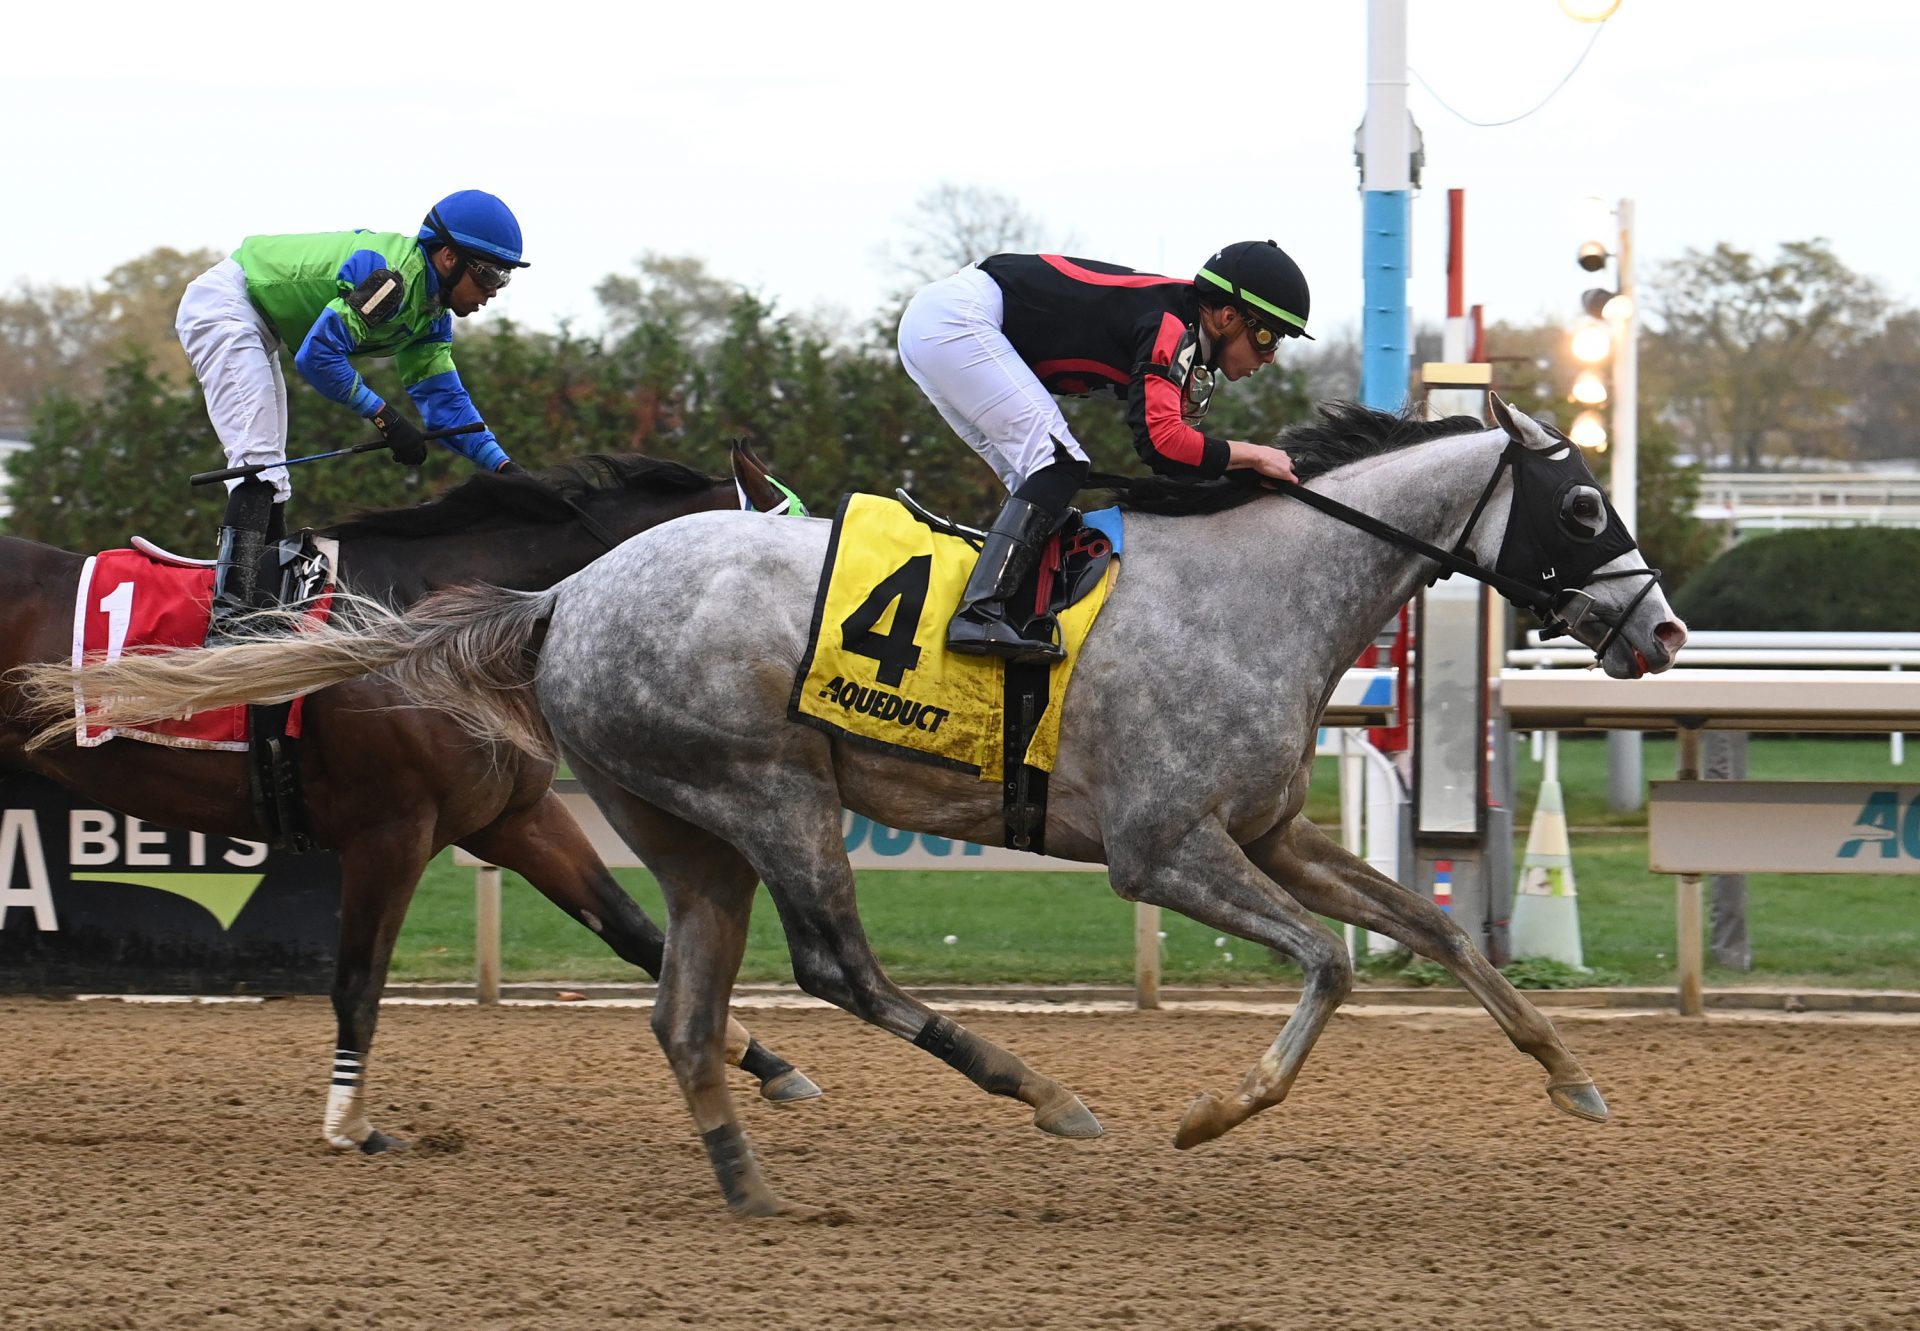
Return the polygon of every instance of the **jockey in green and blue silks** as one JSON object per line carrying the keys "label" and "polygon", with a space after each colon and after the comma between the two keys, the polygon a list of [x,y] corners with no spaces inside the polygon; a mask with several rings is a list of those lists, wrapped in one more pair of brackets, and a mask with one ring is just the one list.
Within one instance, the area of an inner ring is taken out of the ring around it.
{"label": "jockey in green and blue silks", "polygon": [[[253,602],[259,550],[290,492],[284,461],[287,447],[287,396],[278,354],[282,346],[293,348],[296,368],[319,392],[370,420],[389,441],[395,461],[417,466],[428,453],[419,429],[366,385],[352,361],[365,357],[392,357],[429,430],[441,430],[482,420],[453,366],[451,321],[482,308],[525,262],[519,223],[501,199],[469,189],[440,200],[415,234],[361,231],[248,237],[233,255],[191,283],[181,302],[175,329],[205,391],[210,417],[231,465],[270,464],[257,479],[233,483],[222,534],[214,615],[242,612]],[[488,470],[518,470],[489,431],[451,437],[446,443]]]}

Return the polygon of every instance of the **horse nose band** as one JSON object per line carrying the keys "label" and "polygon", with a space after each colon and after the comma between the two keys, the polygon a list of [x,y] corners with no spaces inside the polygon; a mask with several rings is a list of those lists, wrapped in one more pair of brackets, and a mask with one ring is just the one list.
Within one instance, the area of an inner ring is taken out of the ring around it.
{"label": "horse nose band", "polygon": [[[1655,587],[1660,585],[1661,573],[1658,569],[1640,568],[1593,575],[1589,582],[1609,581],[1629,577],[1644,576],[1647,580],[1617,616],[1610,616],[1598,608],[1594,598],[1581,588],[1567,588],[1560,591],[1546,611],[1540,613],[1543,637],[1576,636],[1576,631],[1589,616],[1609,629],[1594,649],[1596,665],[1617,640],[1634,613]],[[1576,601],[1581,602],[1580,608],[1569,616],[1567,609]]]}

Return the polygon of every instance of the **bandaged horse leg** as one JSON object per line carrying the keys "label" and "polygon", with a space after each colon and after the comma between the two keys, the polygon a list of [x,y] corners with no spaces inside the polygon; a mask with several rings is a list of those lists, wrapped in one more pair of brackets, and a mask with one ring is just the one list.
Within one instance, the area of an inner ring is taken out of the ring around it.
{"label": "bandaged horse leg", "polygon": [[341,853],[342,887],[341,926],[332,997],[337,1023],[337,1035],[322,1134],[333,1148],[371,1154],[406,1148],[409,1143],[378,1131],[366,1115],[364,1076],[378,1017],[378,1008],[396,937],[430,850],[427,818],[397,821],[390,832],[365,834],[348,843]]}
{"label": "bandaged horse leg", "polygon": [[[536,804],[507,814],[460,844],[476,855],[522,876],[552,902],[603,939],[619,957],[657,979],[661,969],[665,939],[662,932],[605,867],[590,842],[556,794],[548,791]],[[729,1016],[726,1033],[726,1061],[760,1080],[761,1097],[776,1103],[790,1103],[820,1096],[820,1087],[785,1060],[756,1041],[745,1027]]]}
{"label": "bandaged horse leg", "polygon": [[856,910],[853,875],[839,830],[837,794],[823,790],[817,798],[788,799],[786,807],[811,812],[773,825],[758,822],[750,833],[759,840],[743,849],[759,865],[782,916],[797,983],[805,990],[927,1050],[991,1094],[1019,1100],[1033,1109],[1033,1125],[1053,1135],[1077,1139],[1101,1135],[1101,1125],[1076,1095],[1007,1051],[933,1011],[900,990],[885,973],[873,954]]}
{"label": "bandaged horse leg", "polygon": [[1288,894],[1311,911],[1385,935],[1446,968],[1481,1003],[1518,1049],[1537,1060],[1547,1072],[1547,1090],[1553,1103],[1567,1113],[1593,1122],[1605,1122],[1609,1110],[1594,1084],[1562,1042],[1551,1022],[1494,968],[1453,920],[1431,901],[1384,876],[1303,819],[1296,819],[1246,849],[1250,857]]}
{"label": "bandaged horse leg", "polygon": [[1296,903],[1275,892],[1218,821],[1208,817],[1160,856],[1140,858],[1123,845],[1109,845],[1109,873],[1114,890],[1124,898],[1168,907],[1210,927],[1282,952],[1303,967],[1302,998],[1274,1041],[1230,1098],[1202,1092],[1188,1109],[1176,1134],[1175,1145],[1182,1150],[1213,1139],[1285,1097],[1330,1016],[1352,988],[1352,967],[1338,939]]}

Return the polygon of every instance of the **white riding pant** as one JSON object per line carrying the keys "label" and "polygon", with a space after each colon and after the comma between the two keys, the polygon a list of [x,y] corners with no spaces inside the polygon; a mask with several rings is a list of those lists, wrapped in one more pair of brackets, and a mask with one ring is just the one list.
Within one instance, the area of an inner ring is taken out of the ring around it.
{"label": "white riding pant", "polygon": [[[203,388],[209,416],[230,466],[285,462],[288,433],[288,395],[279,355],[282,343],[248,297],[245,271],[230,258],[221,262],[189,284],[180,302],[175,325],[179,340]],[[258,476],[274,485],[276,502],[285,502],[291,493],[286,467],[276,465]],[[230,479],[229,490],[241,483]]]}
{"label": "white riding pant", "polygon": [[1020,357],[1003,332],[1004,298],[998,284],[978,267],[970,267],[921,289],[907,306],[898,329],[898,350],[904,368],[959,436],[984,458],[1010,491],[1053,461],[1055,440],[1075,459],[1086,461],[1086,454],[1073,436],[1054,398]]}

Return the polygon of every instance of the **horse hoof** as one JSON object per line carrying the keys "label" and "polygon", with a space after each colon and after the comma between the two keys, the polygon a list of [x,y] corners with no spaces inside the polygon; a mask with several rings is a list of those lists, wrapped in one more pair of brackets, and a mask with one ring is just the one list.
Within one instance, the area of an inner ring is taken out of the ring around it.
{"label": "horse hoof", "polygon": [[1548,1089],[1551,1100],[1557,1108],[1573,1116],[1595,1123],[1605,1123],[1609,1118],[1608,1107],[1592,1081],[1588,1080],[1574,1083],[1550,1084]]}
{"label": "horse hoof", "polygon": [[1052,1135],[1073,1139],[1090,1139],[1102,1136],[1105,1130],[1098,1120],[1077,1096],[1068,1095],[1065,1101],[1049,1110],[1036,1111],[1033,1121],[1035,1126]]}
{"label": "horse hoof", "polygon": [[374,1130],[357,1148],[360,1153],[366,1155],[375,1155],[403,1152],[412,1149],[412,1143],[407,1139],[396,1137]]}
{"label": "horse hoof", "polygon": [[823,1094],[822,1089],[803,1073],[793,1068],[785,1072],[770,1078],[761,1085],[759,1092],[763,1099],[776,1103],[792,1103],[819,1097]]}
{"label": "horse hoof", "polygon": [[818,1219],[827,1213],[821,1208],[788,1201],[768,1191],[745,1198],[731,1209],[734,1215],[745,1218],[777,1218],[802,1221]]}
{"label": "horse hoof", "polygon": [[1175,1135],[1174,1143],[1177,1149],[1186,1150],[1219,1137],[1233,1125],[1226,1115],[1225,1106],[1218,1096],[1210,1092],[1202,1092],[1189,1106]]}

